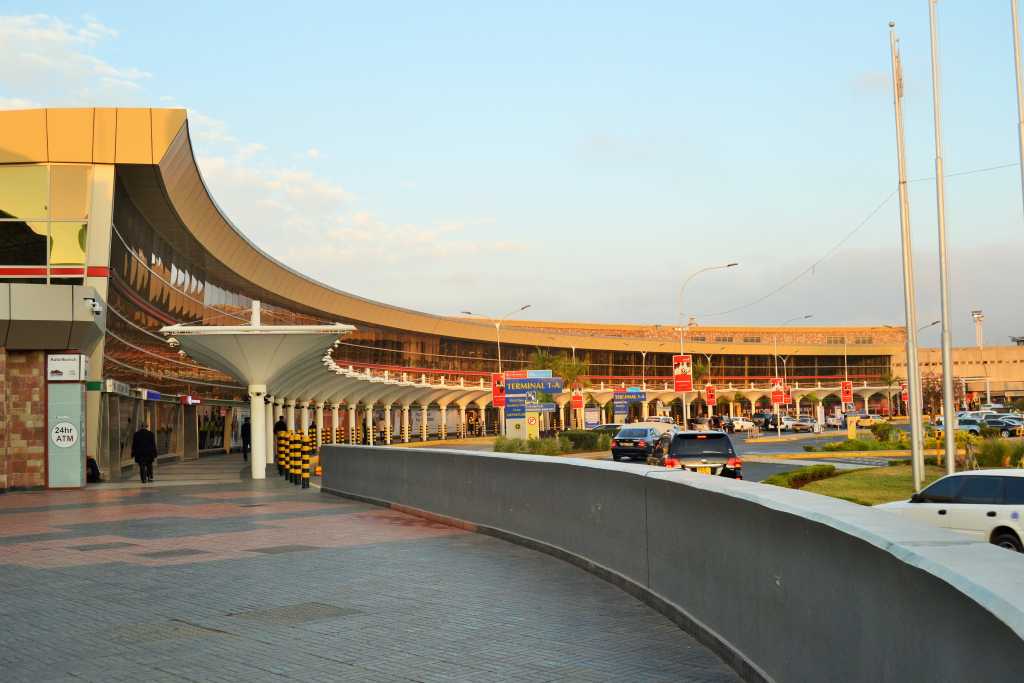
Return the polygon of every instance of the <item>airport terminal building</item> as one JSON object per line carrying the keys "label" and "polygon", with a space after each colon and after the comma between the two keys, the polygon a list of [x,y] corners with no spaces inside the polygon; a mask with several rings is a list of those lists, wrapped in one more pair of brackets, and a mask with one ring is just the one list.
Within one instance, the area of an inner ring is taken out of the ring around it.
{"label": "airport terminal building", "polygon": [[[500,370],[495,326],[486,320],[434,316],[358,297],[309,279],[261,251],[221,212],[205,185],[195,162],[184,109],[42,109],[0,112],[0,489],[58,486],[50,456],[55,440],[73,432],[84,452],[95,458],[106,476],[116,479],[131,470],[130,437],[143,421],[152,425],[162,458],[188,459],[237,445],[239,421],[251,405],[241,378],[201,363],[169,346],[160,329],[172,325],[248,325],[253,302],[259,301],[263,325],[349,324],[356,329],[324,349],[347,382],[334,389],[267,396],[274,418],[285,413],[303,429],[314,421],[321,440],[360,441],[382,413],[388,424],[386,439],[435,438],[496,431],[499,413],[490,405],[490,373]],[[905,374],[904,331],[888,326],[847,328],[690,326],[686,331],[686,350],[708,368],[703,379],[718,387],[719,409],[747,413],[767,400],[769,380],[782,369],[796,399],[837,403],[839,381],[854,381],[858,403],[875,410],[896,411],[894,381]],[[698,391],[682,396],[671,391],[671,356],[680,348],[678,327],[508,321],[500,329],[502,370],[522,369],[537,348],[589,362],[588,402],[608,405],[616,387],[643,386],[649,390],[643,412],[707,411]],[[963,356],[962,374],[976,391],[981,377],[1000,395],[1019,395],[1024,387],[1024,346],[989,350],[989,359]],[[558,418],[568,424],[574,418],[565,411]],[[81,395],[81,416],[72,407]]]}

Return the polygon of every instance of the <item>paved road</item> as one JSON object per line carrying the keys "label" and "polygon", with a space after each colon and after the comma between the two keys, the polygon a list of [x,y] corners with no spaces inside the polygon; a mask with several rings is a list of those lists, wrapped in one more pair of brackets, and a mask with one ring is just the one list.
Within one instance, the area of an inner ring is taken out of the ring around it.
{"label": "paved road", "polygon": [[[389,510],[293,487],[278,479],[168,486],[157,472],[157,485],[93,487],[75,492],[10,493],[0,496],[0,674],[5,683],[47,681],[667,681],[738,681],[718,658],[663,617],[625,593],[570,564],[488,536],[474,534]],[[217,464],[225,473],[242,464],[225,459]]]}

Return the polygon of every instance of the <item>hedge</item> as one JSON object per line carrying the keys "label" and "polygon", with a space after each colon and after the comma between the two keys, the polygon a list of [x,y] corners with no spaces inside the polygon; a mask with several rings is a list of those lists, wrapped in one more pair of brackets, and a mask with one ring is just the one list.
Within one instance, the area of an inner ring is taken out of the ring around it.
{"label": "hedge", "polygon": [[812,482],[836,476],[836,468],[831,465],[813,465],[788,472],[777,474],[765,479],[762,483],[786,488],[799,489]]}

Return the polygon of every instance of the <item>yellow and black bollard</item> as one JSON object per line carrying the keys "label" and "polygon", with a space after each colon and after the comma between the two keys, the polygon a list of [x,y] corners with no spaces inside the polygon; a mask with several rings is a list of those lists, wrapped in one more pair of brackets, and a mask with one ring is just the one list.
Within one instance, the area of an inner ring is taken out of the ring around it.
{"label": "yellow and black bollard", "polygon": [[301,461],[301,487],[305,489],[310,487],[310,476],[311,454],[312,450],[310,440],[308,439],[304,442],[303,447]]}
{"label": "yellow and black bollard", "polygon": [[284,454],[288,443],[288,431],[283,430],[276,433],[276,445],[275,452],[276,456],[275,461],[279,475],[279,476],[283,475],[284,470],[283,465]]}
{"label": "yellow and black bollard", "polygon": [[287,467],[287,480],[291,483],[298,483],[296,476],[297,463],[300,457],[301,449],[301,441],[302,435],[298,431],[293,434]]}
{"label": "yellow and black bollard", "polygon": [[301,465],[302,455],[307,447],[309,436],[300,434],[297,441],[297,447],[293,454],[293,458],[291,472],[291,482],[296,485],[301,485]]}

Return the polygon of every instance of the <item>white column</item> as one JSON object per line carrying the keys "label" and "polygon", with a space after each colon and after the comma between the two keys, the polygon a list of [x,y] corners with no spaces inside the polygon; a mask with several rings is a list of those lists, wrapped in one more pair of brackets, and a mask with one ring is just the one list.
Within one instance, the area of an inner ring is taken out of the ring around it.
{"label": "white column", "polygon": [[486,436],[487,434],[486,408],[487,408],[486,404],[480,406],[480,411],[479,411],[481,430],[481,436]]}
{"label": "white column", "polygon": [[734,399],[729,401],[729,417],[731,418],[735,417],[735,396]]}
{"label": "white column", "polygon": [[370,404],[365,406],[365,427],[367,434],[367,444],[373,446],[374,442],[373,405]]}
{"label": "white column", "polygon": [[384,407],[384,413],[385,431],[384,442],[387,446],[391,444],[392,434],[392,421],[391,417],[392,407],[393,404],[386,404]]}
{"label": "white column", "polygon": [[322,434],[323,434],[324,414],[324,403],[319,401],[316,405],[315,417],[316,425],[316,431],[315,435],[316,441],[316,445],[318,446],[323,443]]}
{"label": "white column", "polygon": [[301,431],[303,435],[308,435],[309,419],[309,408],[308,401],[303,400],[301,408]]}
{"label": "white column", "polygon": [[402,404],[401,423],[402,442],[407,443],[410,441],[410,405],[406,404]]}
{"label": "white column", "polygon": [[286,422],[288,431],[293,432],[295,431],[295,401],[292,399],[286,399],[286,406],[287,418]]}
{"label": "white column", "polygon": [[338,443],[338,434],[340,411],[339,404],[335,403],[331,405],[332,413],[332,422],[330,443]]}
{"label": "white column", "polygon": [[466,413],[466,407],[460,404],[458,407],[459,409],[459,417],[458,434],[459,438],[464,438],[467,436]]}
{"label": "white column", "polygon": [[265,464],[273,465],[276,461],[276,440],[274,437],[274,416],[276,405],[272,402],[265,405],[264,421],[265,423],[265,444],[266,449]]}
{"label": "white column", "polygon": [[250,417],[251,451],[250,463],[251,467],[251,475],[254,480],[265,478],[266,452],[266,437],[264,396],[266,392],[266,385],[253,385],[248,386],[250,400]]}
{"label": "white column", "polygon": [[650,415],[649,414],[649,403],[646,399],[642,402],[641,411],[641,415],[642,421],[646,421]]}
{"label": "white column", "polygon": [[501,407],[498,409],[499,413],[499,418],[498,433],[501,435],[505,435],[506,428],[505,421],[505,407]]}
{"label": "white column", "polygon": [[447,436],[447,404],[441,405],[440,406],[439,435],[441,440],[446,440]]}
{"label": "white column", "polygon": [[356,443],[356,405],[350,402],[346,404],[347,421],[348,427],[348,442],[350,445]]}
{"label": "white column", "polygon": [[424,403],[421,407],[421,423],[420,427],[421,435],[421,440],[425,442],[428,440],[428,406]]}

